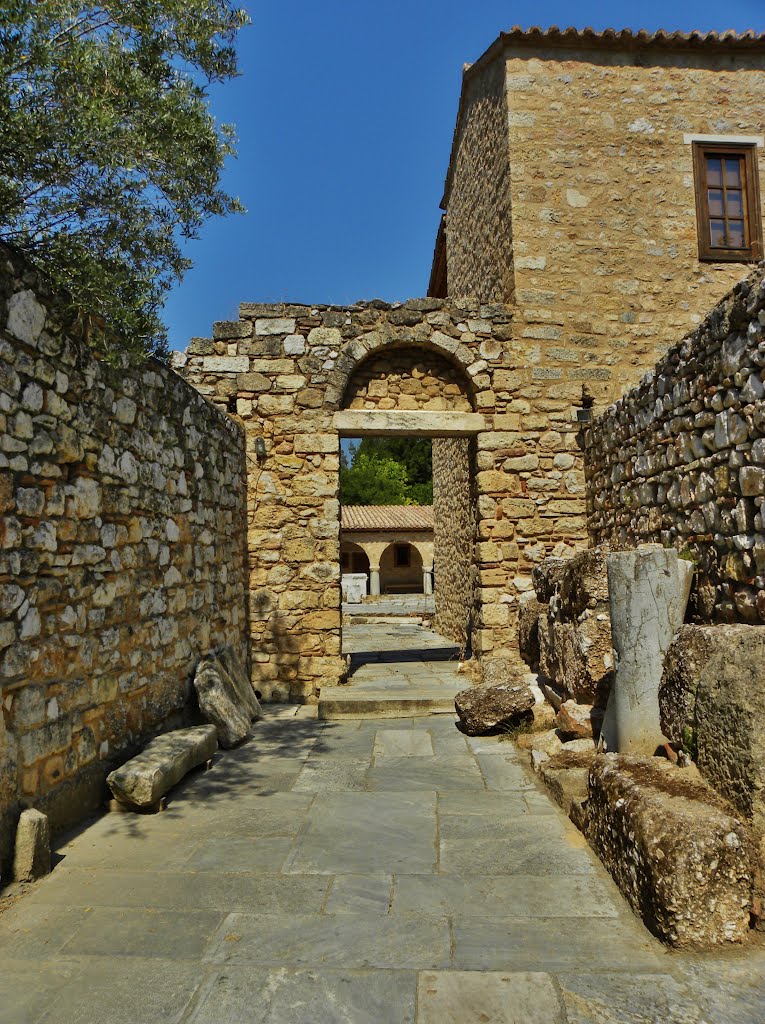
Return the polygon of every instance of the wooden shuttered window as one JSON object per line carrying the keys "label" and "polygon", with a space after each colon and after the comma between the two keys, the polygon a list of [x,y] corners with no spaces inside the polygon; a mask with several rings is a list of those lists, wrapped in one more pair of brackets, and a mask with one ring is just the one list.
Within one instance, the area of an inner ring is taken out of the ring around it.
{"label": "wooden shuttered window", "polygon": [[699,259],[705,261],[726,261],[747,262],[761,260],[763,256],[759,187],[756,148],[751,146],[694,143],[694,163],[699,251]]}

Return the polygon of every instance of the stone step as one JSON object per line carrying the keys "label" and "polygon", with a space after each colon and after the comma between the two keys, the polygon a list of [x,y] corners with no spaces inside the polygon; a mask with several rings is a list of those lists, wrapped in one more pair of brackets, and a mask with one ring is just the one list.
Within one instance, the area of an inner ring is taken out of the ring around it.
{"label": "stone step", "polygon": [[454,714],[454,696],[460,687],[442,685],[431,687],[414,687],[409,691],[397,691],[392,693],[390,689],[365,687],[356,690],[351,686],[328,687],[321,690],[318,706],[318,718],[323,720],[382,718],[403,718],[420,717],[435,714]]}

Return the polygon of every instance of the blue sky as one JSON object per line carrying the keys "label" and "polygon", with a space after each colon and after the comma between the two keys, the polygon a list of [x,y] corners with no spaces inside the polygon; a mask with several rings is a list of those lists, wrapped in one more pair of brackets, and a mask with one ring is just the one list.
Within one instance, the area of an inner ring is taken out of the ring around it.
{"label": "blue sky", "polygon": [[474,61],[501,31],[518,24],[682,30],[765,29],[764,0],[730,0],[724,5],[706,0],[647,0],[640,4],[538,0],[532,6],[487,0],[321,0],[262,0],[246,4],[254,23],[238,37],[242,77],[212,91],[213,110],[218,120],[235,122],[239,133],[238,159],[229,162],[224,183],[247,206],[247,214],[209,222],[186,251],[196,265],[169,297],[165,310],[172,348],[184,348],[191,336],[209,336],[213,320],[236,318],[239,301],[351,302],[376,296],[390,301],[425,295],[464,63]]}

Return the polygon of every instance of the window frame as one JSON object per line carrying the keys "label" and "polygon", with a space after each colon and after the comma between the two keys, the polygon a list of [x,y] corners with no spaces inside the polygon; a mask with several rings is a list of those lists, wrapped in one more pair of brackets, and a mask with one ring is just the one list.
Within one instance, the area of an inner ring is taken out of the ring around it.
{"label": "window frame", "polygon": [[[761,260],[763,251],[761,207],[758,169],[757,148],[756,144],[693,141],[692,145],[697,223],[698,257],[701,262],[740,262],[749,263]],[[737,249],[726,249],[713,247],[710,240],[711,222],[707,194],[706,158],[711,155],[723,157],[727,156],[742,159],[744,171],[743,189],[744,201],[744,222],[750,245]]]}

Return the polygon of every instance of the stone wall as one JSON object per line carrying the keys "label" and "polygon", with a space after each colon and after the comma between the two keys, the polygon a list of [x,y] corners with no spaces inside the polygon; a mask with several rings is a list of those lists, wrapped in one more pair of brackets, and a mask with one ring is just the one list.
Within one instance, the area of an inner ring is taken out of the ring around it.
{"label": "stone wall", "polygon": [[[470,412],[472,407],[463,376],[447,359],[428,349],[393,349],[366,361],[350,383],[344,399],[344,406],[349,409],[453,410]],[[409,313],[406,319],[411,320],[419,314]]]}
{"label": "stone wall", "polygon": [[471,470],[476,454],[467,438],[441,438],[433,441],[434,570],[436,611],[434,625],[436,631],[459,644],[463,655],[471,649],[472,631],[478,615],[475,603],[478,573],[475,563],[475,547],[477,536],[477,514],[474,476]]}
{"label": "stone wall", "polygon": [[641,384],[604,413],[585,433],[590,538],[593,543],[621,550],[643,542],[656,542],[686,551],[699,565],[692,610],[699,621],[738,621],[754,624],[765,622],[765,268],[761,267],[737,286],[682,343],[674,347]]}
{"label": "stone wall", "polygon": [[51,815],[54,826],[69,822],[101,801],[105,774],[143,739],[181,717],[189,706],[190,676],[200,655],[219,642],[233,643],[246,658],[243,441],[241,429],[167,368],[153,361],[137,368],[115,368],[94,357],[81,338],[82,328],[64,297],[54,295],[10,252],[3,248],[0,281],[0,833],[0,857],[6,859],[19,806],[36,806]]}
{"label": "stone wall", "polygon": [[[245,429],[249,479],[248,520],[253,681],[269,700],[313,700],[320,685],[331,685],[343,671],[340,657],[339,514],[339,429],[334,418],[360,398],[373,379],[395,407],[359,409],[343,412],[344,422],[356,417],[369,429],[372,417],[477,416],[474,469],[478,539],[475,549],[478,605],[473,636],[473,651],[517,657],[515,625],[518,595],[531,588],[530,568],[548,554],[563,555],[586,543],[583,472],[576,417],[568,376],[578,367],[552,359],[545,365],[537,342],[516,335],[510,310],[506,306],[424,299],[389,306],[376,301],[347,307],[242,304],[238,321],[216,323],[212,339],[195,339],[176,363],[188,380],[222,409],[235,411]],[[430,398],[438,407],[411,409],[400,382],[414,378],[396,370],[390,386],[367,364],[399,366],[402,358],[428,369]]]}
{"label": "stone wall", "polygon": [[[743,52],[738,56],[704,47],[686,53],[645,47],[639,52],[548,43],[497,46],[465,74],[462,106],[446,199],[449,295],[480,294],[476,281],[495,282],[498,263],[514,273],[514,321],[520,336],[537,341],[542,365],[560,376],[560,393],[576,400],[565,379],[580,389],[584,382],[601,408],[612,402],[649,370],[672,342],[699,324],[704,315],[747,271],[741,264],[699,262],[691,135],[763,137],[762,111],[765,104],[765,57]],[[501,116],[494,112],[500,75],[504,80],[506,109]],[[495,171],[496,153],[509,151],[509,167],[501,176]],[[765,182],[765,149],[757,148],[761,179]],[[465,272],[465,249],[470,253],[470,272]],[[512,232],[512,260],[505,242]]]}
{"label": "stone wall", "polygon": [[483,301],[504,302],[513,300],[513,252],[510,167],[507,128],[507,115],[502,65],[498,62],[484,74],[467,85],[460,106],[452,152],[452,165],[447,179],[445,197],[448,213],[445,221],[449,295],[476,296]]}

